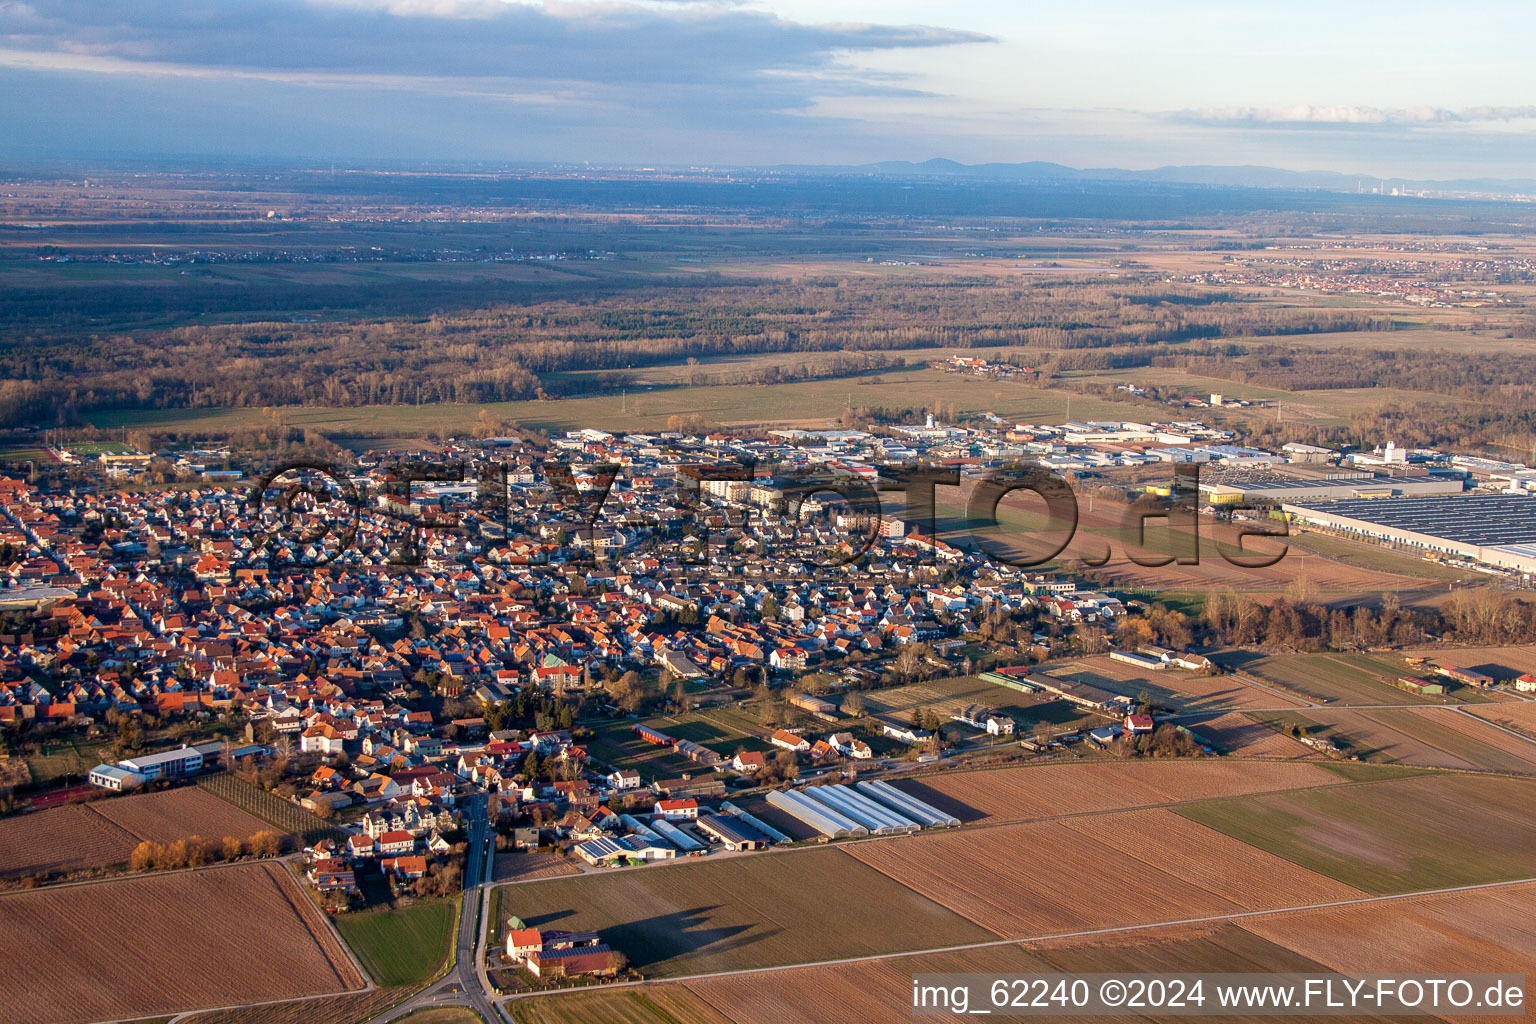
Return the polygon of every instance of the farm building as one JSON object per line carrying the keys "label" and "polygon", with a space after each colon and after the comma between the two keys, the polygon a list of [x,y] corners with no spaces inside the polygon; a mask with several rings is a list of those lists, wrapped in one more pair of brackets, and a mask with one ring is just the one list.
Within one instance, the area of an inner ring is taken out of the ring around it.
{"label": "farm building", "polygon": [[1026,666],[1013,666],[980,673],[978,678],[985,682],[1006,687],[1020,692],[1031,693],[1039,692],[1041,687],[1026,678],[1029,670]]}
{"label": "farm building", "polygon": [[682,739],[673,741],[673,747],[676,752],[694,762],[707,766],[713,766],[721,763],[723,759],[717,752],[694,742]]}
{"label": "farm building", "polygon": [[674,744],[673,738],[646,725],[636,724],[632,727],[632,731],[647,741],[656,745],[669,746]]}
{"label": "farm building", "polygon": [[1000,715],[992,708],[977,704],[970,704],[951,715],[951,719],[992,735],[1012,735],[1015,731],[1015,722],[1010,718]]}
{"label": "farm building", "polygon": [[856,788],[865,795],[923,825],[930,827],[954,827],[960,825],[960,820],[905,792],[886,782],[877,780],[868,780],[856,783]]}
{"label": "farm building", "polygon": [[869,835],[867,827],[822,803],[812,800],[797,790],[769,791],[766,799],[770,805],[789,814],[829,838],[844,838],[856,835]]}
{"label": "farm building", "polygon": [[1483,688],[1493,687],[1495,681],[1492,677],[1472,670],[1444,664],[1437,669],[1438,674],[1461,684]]}
{"label": "farm building", "polygon": [[763,849],[770,841],[739,818],[734,820],[726,816],[711,814],[702,816],[699,820],[697,826],[701,831],[712,839],[719,842],[731,851]]}
{"label": "farm building", "polygon": [[587,975],[602,976],[617,973],[613,953],[605,944],[564,949],[557,949],[531,953],[527,957],[527,966],[530,973],[541,978]]}
{"label": "farm building", "polygon": [[630,860],[661,860],[674,858],[677,851],[670,846],[636,835],[618,839],[598,838],[576,845],[573,849],[578,856],[594,866],[607,866]]}
{"label": "farm building", "polygon": [[1436,695],[1444,693],[1444,686],[1419,677],[1404,676],[1397,679],[1397,685],[1401,688],[1413,693],[1424,695]]}
{"label": "farm building", "polygon": [[1142,669],[1154,671],[1161,671],[1168,667],[1167,661],[1142,654],[1117,649],[1110,652],[1109,657],[1114,660]]}
{"label": "farm building", "polygon": [[771,843],[780,844],[789,843],[793,841],[790,837],[727,801],[720,805],[721,811],[728,815],[737,818],[768,839]]}
{"label": "farm building", "polygon": [[833,811],[839,813],[865,827],[871,835],[888,835],[916,832],[922,828],[920,824],[856,791],[850,787],[839,785],[810,787],[803,793]]}
{"label": "farm building", "polygon": [[1517,691],[1522,692],[1536,692],[1536,673],[1526,673],[1518,677],[1515,681],[1514,686]]}
{"label": "farm building", "polygon": [[818,697],[806,694],[799,694],[790,698],[789,703],[801,709],[815,714],[830,715],[836,710],[836,706],[830,702]]}
{"label": "farm building", "polygon": [[658,818],[652,820],[652,829],[663,837],[666,841],[685,853],[694,853],[705,849],[705,845],[668,821]]}

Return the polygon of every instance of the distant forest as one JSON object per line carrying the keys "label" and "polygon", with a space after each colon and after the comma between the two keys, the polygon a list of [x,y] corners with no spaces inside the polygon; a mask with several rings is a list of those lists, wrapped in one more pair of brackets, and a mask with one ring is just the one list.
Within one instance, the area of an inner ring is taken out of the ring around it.
{"label": "distant forest", "polygon": [[[939,347],[1026,346],[1043,354],[1112,348],[1125,363],[1151,362],[1166,342],[1391,329],[1390,320],[1361,312],[1283,308],[1154,281],[1095,283],[1056,279],[830,277],[818,280],[761,279],[729,284],[712,282],[518,304],[414,318],[401,317],[346,323],[269,323],[193,326],[103,334],[29,331],[0,350],[0,425],[73,422],[83,412],[105,408],[182,408],[498,402],[573,393],[569,377],[556,390],[544,378],[559,371],[608,370],[743,353],[885,353]],[[849,358],[844,373],[887,365],[884,360]],[[774,367],[766,367],[764,380],[785,379]]]}

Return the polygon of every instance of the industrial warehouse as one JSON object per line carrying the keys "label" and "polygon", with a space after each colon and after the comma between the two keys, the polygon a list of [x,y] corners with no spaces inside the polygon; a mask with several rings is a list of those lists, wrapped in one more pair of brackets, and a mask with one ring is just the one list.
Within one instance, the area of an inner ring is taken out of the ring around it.
{"label": "industrial warehouse", "polygon": [[1524,573],[1536,573],[1536,497],[1526,494],[1491,494],[1444,496],[1409,499],[1371,498],[1312,504],[1282,504],[1281,509],[1292,520],[1363,539],[1400,544],[1433,554],[1454,556]]}

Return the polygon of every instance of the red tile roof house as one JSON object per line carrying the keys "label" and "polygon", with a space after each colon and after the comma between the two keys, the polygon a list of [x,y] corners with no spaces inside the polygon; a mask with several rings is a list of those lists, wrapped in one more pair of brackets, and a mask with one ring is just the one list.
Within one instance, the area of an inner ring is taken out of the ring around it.
{"label": "red tile roof house", "polygon": [[390,831],[382,834],[378,837],[378,848],[380,853],[388,855],[397,854],[409,854],[415,850],[415,837],[408,831]]}
{"label": "red tile roof house", "polygon": [[422,855],[387,858],[380,862],[381,869],[384,873],[393,875],[398,878],[410,880],[423,877],[427,870],[426,858]]}
{"label": "red tile roof house", "polygon": [[532,953],[543,951],[543,940],[538,928],[525,928],[509,932],[507,940],[506,951],[509,958],[515,960],[520,960]]}
{"label": "red tile roof house", "polygon": [[803,752],[810,750],[811,744],[801,736],[785,730],[776,730],[771,737],[771,742],[775,745],[796,752]]}
{"label": "red tile roof house", "polygon": [[1153,718],[1149,715],[1127,715],[1124,725],[1127,732],[1134,735],[1151,733],[1154,728]]}
{"label": "red tile roof house", "polygon": [[698,805],[696,800],[692,798],[674,799],[656,801],[654,806],[653,813],[667,820],[695,820],[698,816]]}

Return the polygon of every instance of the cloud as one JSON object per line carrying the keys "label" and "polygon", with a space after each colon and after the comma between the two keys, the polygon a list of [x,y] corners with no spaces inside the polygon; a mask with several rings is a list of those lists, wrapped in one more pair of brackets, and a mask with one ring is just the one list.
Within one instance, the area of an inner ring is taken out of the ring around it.
{"label": "cloud", "polygon": [[1416,126],[1440,124],[1466,124],[1491,121],[1506,121],[1536,118],[1536,106],[1474,107],[1458,110],[1430,107],[1388,109],[1366,106],[1336,104],[1332,105],[1301,105],[1274,107],[1235,106],[1178,111],[1167,115],[1171,119],[1195,124],[1220,125],[1293,127],[1304,126]]}
{"label": "cloud", "polygon": [[551,3],[537,5],[484,0],[169,0],[124,5],[116,0],[50,0],[28,4],[0,2],[0,47],[31,58],[52,54],[62,61],[96,61],[102,70],[124,70],[123,61],[147,71],[169,67],[233,73],[270,73],[351,76],[467,78],[641,86],[739,87],[772,72],[833,71],[845,53],[989,42],[988,36],[921,25],[800,24],[765,13],[709,4]]}

